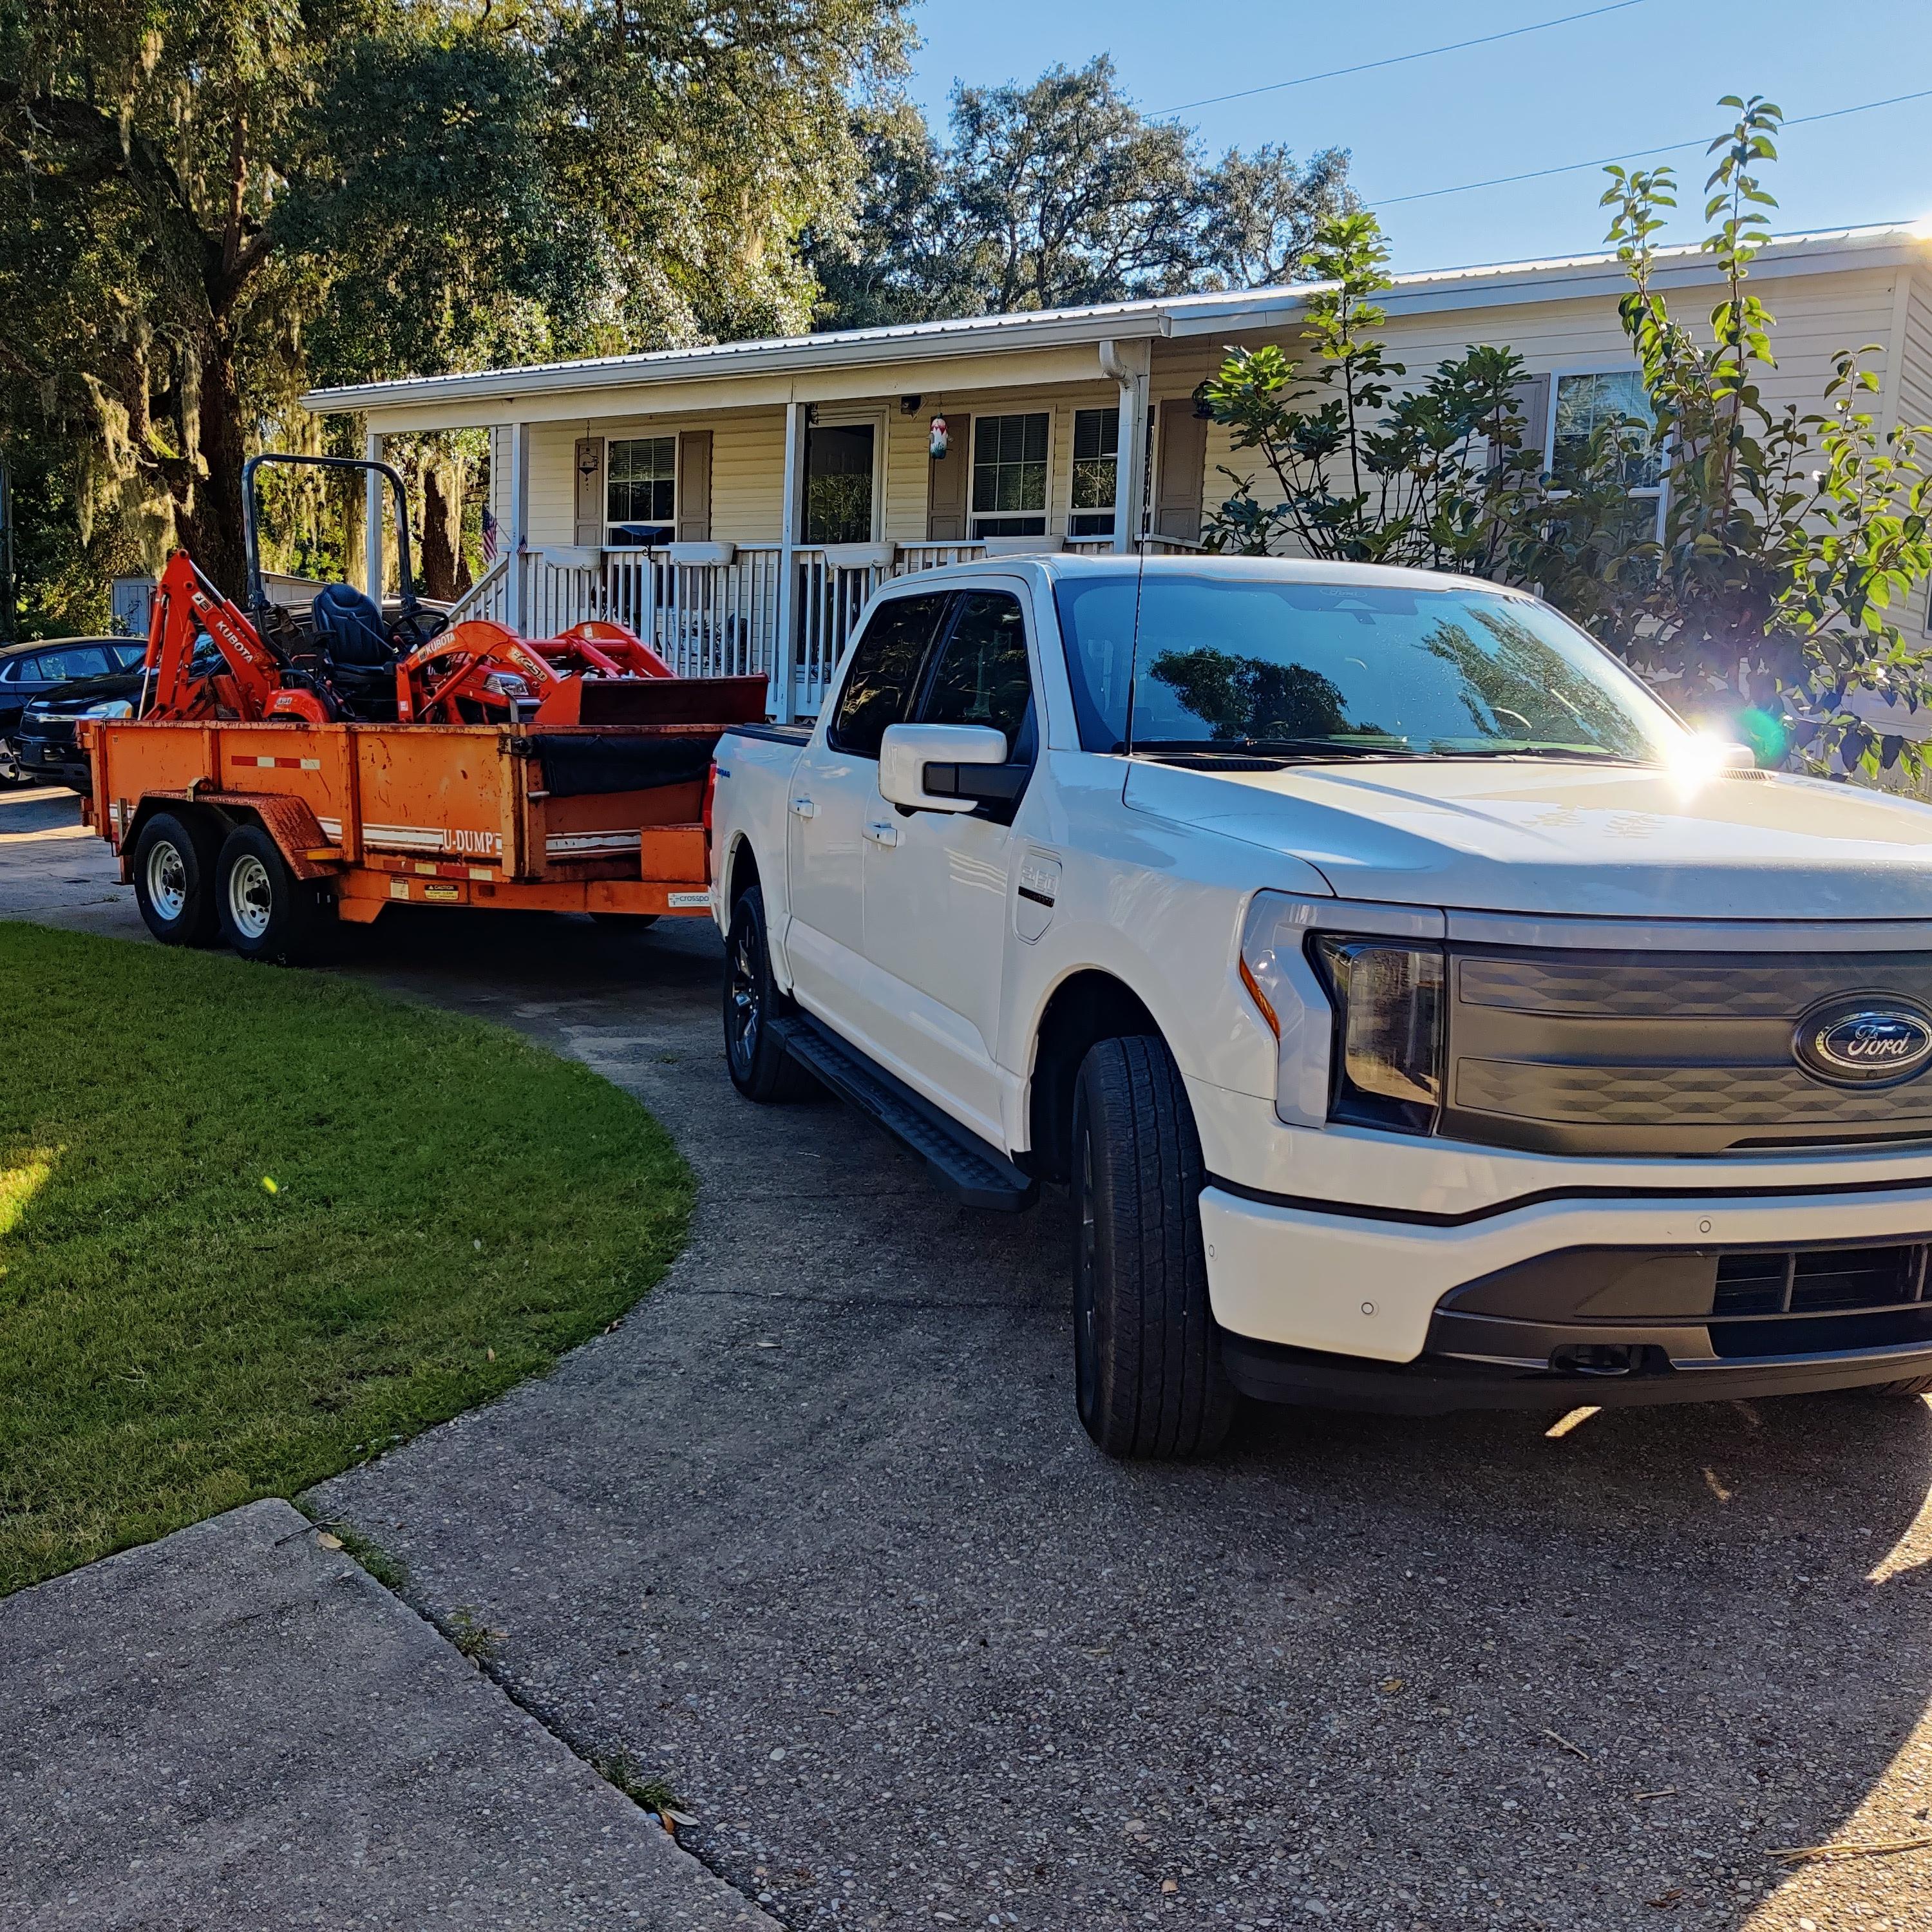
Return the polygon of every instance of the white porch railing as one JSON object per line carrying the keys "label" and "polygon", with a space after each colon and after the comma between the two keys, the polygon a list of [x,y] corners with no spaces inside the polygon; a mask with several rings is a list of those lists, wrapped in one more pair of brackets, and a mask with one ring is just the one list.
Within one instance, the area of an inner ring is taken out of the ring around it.
{"label": "white porch railing", "polygon": [[500,556],[449,608],[448,620],[452,625],[472,619],[488,619],[500,622],[507,622],[510,556],[506,554]]}
{"label": "white porch railing", "polygon": [[[547,638],[591,617],[622,622],[650,644],[680,676],[764,675],[772,681],[772,710],[779,710],[776,680],[788,655],[793,670],[792,716],[814,717],[862,607],[883,581],[949,564],[981,560],[986,548],[977,542],[898,544],[891,561],[846,568],[830,560],[821,547],[796,548],[793,650],[779,650],[782,548],[777,543],[738,544],[729,562],[677,564],[667,550],[526,551],[514,560],[523,569],[520,627],[526,636]],[[452,620],[478,616],[513,622],[507,558],[498,560],[452,611]],[[1067,551],[1102,556],[1112,550],[1106,538],[1068,543]],[[1148,540],[1150,553],[1198,548],[1158,538]]]}

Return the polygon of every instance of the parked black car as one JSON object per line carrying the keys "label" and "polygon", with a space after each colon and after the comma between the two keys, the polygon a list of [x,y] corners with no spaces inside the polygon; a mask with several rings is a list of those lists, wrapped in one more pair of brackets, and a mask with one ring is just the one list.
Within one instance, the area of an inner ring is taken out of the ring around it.
{"label": "parked black car", "polygon": [[0,650],[0,785],[16,784],[33,774],[23,770],[17,742],[24,713],[28,705],[76,682],[106,676],[124,677],[130,666],[137,670],[146,654],[146,639],[110,637],[42,640]]}
{"label": "parked black car", "polygon": [[138,656],[132,668],[76,680],[29,703],[16,733],[19,766],[22,779],[38,779],[65,785],[83,795],[91,789],[91,772],[87,754],[76,743],[75,724],[82,716],[123,717],[130,716],[138,700],[144,673]]}

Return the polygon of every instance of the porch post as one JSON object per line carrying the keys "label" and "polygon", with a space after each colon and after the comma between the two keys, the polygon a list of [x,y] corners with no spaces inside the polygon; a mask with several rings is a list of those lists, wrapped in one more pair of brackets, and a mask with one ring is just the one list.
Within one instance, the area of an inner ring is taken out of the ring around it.
{"label": "porch post", "polygon": [[520,422],[510,425],[510,487],[508,494],[509,529],[505,538],[508,568],[506,608],[508,628],[520,635],[525,634],[528,615],[526,575],[524,558],[530,526],[531,424]]}
{"label": "porch post", "polygon": [[772,650],[772,716],[778,722],[792,722],[795,704],[796,634],[798,630],[797,562],[806,433],[806,404],[794,401],[787,404],[776,634]]}
{"label": "porch post", "polygon": [[[364,574],[368,596],[380,606],[382,602],[386,571],[385,517],[388,509],[388,492],[383,479],[373,471],[365,472]],[[365,460],[378,464],[384,460],[386,438],[371,429],[365,432]]]}
{"label": "porch post", "polygon": [[1142,536],[1148,450],[1150,409],[1150,344],[1146,340],[1102,340],[1099,350],[1102,371],[1118,382],[1120,396],[1113,550],[1132,554]]}

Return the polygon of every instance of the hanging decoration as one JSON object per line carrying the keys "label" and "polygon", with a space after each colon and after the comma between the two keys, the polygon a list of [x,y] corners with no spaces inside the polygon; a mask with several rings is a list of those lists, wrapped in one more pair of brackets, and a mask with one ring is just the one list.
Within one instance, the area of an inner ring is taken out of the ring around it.
{"label": "hanging decoration", "polygon": [[949,446],[949,432],[946,419],[943,415],[936,415],[932,418],[929,454],[934,460],[943,459],[947,455]]}

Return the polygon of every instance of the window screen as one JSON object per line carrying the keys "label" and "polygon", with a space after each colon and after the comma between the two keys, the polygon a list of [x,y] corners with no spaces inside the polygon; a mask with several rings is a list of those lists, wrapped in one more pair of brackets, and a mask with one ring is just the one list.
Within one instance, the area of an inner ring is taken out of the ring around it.
{"label": "window screen", "polygon": [[973,537],[1044,535],[1046,532],[1049,416],[1041,412],[976,418],[973,424],[974,445],[972,490]]}
{"label": "window screen", "polygon": [[1010,762],[1031,763],[1036,737],[1024,621],[1019,602],[1002,592],[970,592],[963,596],[958,615],[938,662],[919,715],[922,723],[986,726],[1002,731],[1007,740]]}
{"label": "window screen", "polygon": [[842,752],[876,760],[884,730],[907,717],[931,644],[952,598],[946,594],[894,598],[877,608],[856,645],[828,735],[830,746]]}
{"label": "window screen", "polygon": [[608,444],[607,520],[610,524],[668,524],[674,520],[676,438],[664,437],[612,440]]}
{"label": "window screen", "polygon": [[1117,410],[1082,410],[1075,413],[1071,508],[1070,533],[1075,537],[1112,536],[1114,526],[1114,511],[1117,495],[1119,417]]}

